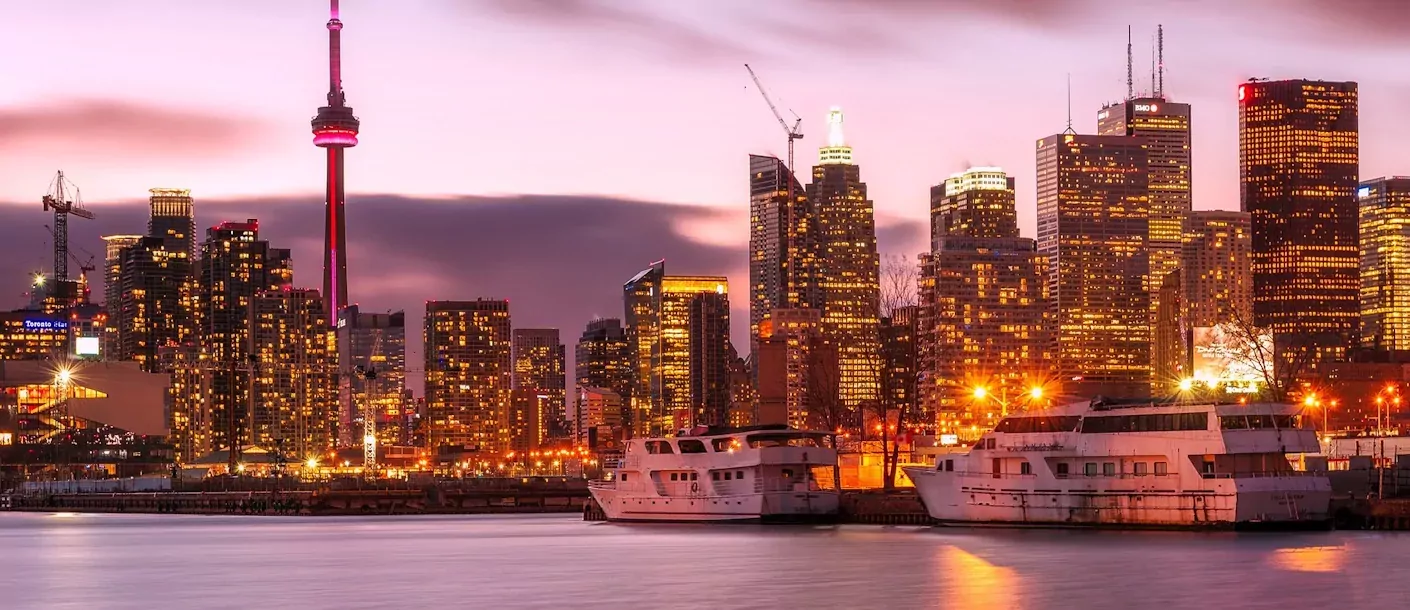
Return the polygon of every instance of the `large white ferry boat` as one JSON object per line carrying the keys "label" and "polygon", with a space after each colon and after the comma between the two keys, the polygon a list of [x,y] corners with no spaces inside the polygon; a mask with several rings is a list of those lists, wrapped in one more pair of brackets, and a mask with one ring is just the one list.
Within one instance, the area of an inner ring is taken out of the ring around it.
{"label": "large white ferry boat", "polygon": [[1330,482],[1325,473],[1295,471],[1286,454],[1319,452],[1316,431],[1299,427],[1297,407],[1283,404],[1209,405],[1096,401],[1008,417],[977,441],[967,454],[940,455],[935,467],[905,467],[931,517],[942,523],[1010,525],[1161,527],[1324,526],[1329,523]]}
{"label": "large white ferry boat", "polygon": [[782,426],[759,426],[735,429],[700,429],[673,437],[631,439],[627,441],[623,458],[607,475],[607,480],[590,482],[590,492],[610,521],[816,521],[835,517],[839,504],[838,492],[820,488],[819,479],[830,481],[832,468],[837,462],[836,451],[825,446],[826,433],[795,430]]}

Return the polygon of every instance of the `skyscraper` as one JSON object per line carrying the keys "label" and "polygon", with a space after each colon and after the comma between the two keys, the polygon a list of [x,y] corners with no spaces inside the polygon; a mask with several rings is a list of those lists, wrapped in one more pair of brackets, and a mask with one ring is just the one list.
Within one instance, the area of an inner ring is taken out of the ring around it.
{"label": "skyscraper", "polygon": [[195,253],[194,203],[188,189],[154,188],[149,190],[150,215],[147,236],[163,239],[167,250],[178,256],[184,253],[186,258],[192,258]]}
{"label": "skyscraper", "polygon": [[879,271],[873,204],[867,197],[867,188],[860,178],[860,167],[852,163],[852,151],[843,138],[843,113],[834,107],[828,115],[829,133],[827,145],[821,148],[819,163],[813,169],[813,179],[807,190],[809,203],[816,210],[819,266],[818,279],[822,303],[822,326],[824,334],[838,346],[839,382],[842,404],[849,409],[856,410],[880,398]]}
{"label": "skyscraper", "polygon": [[1047,381],[1051,375],[1052,351],[1046,257],[1036,252],[1034,240],[1020,237],[1016,216],[1014,181],[998,168],[976,168],[953,176],[931,190],[932,252],[921,255],[919,307],[915,313],[919,412],[911,420],[943,434],[974,435],[993,424],[991,413],[1000,412],[991,401],[974,399],[975,388],[983,387],[999,396],[1017,396]]}
{"label": "skyscraper", "polygon": [[373,371],[371,380],[364,375],[344,375],[340,381],[340,406],[338,420],[339,442],[344,446],[355,445],[361,437],[364,429],[362,423],[366,405],[371,401],[377,417],[375,424],[378,446],[411,445],[415,413],[410,408],[411,404],[406,388],[406,343],[405,314],[401,311],[382,313],[363,312],[358,304],[346,306],[340,314],[337,335],[338,362],[347,370]]}
{"label": "skyscraper", "polygon": [[[916,407],[918,403],[918,338],[919,308],[916,304],[893,308],[880,322],[881,350],[883,363],[882,378],[883,395],[882,404],[889,418],[905,413],[910,420],[905,424],[915,425]],[[875,422],[882,425],[892,425],[889,420]],[[919,422],[927,427],[933,422]],[[893,435],[897,430],[890,430]]]}
{"label": "skyscraper", "polygon": [[760,348],[755,355],[758,371],[757,396],[757,424],[783,424],[802,429],[826,428],[825,415],[814,411],[837,401],[838,366],[836,346],[822,337],[820,312],[813,309],[775,310],[760,328]]}
{"label": "skyscraper", "polygon": [[802,186],[783,161],[772,156],[750,155],[750,324],[751,352],[757,348],[759,325],[775,309],[814,308],[820,305],[819,287],[817,283],[817,252],[816,215]]}
{"label": "skyscraper", "polygon": [[117,266],[115,302],[109,305],[110,314],[116,319],[117,337],[115,348],[108,356],[113,360],[136,360],[146,372],[157,372],[160,368],[157,351],[164,346],[180,344],[190,338],[193,320],[189,305],[183,300],[192,280],[191,259],[183,251],[168,249],[181,245],[161,237],[143,237],[132,245],[121,250],[121,261]]}
{"label": "skyscraper", "polygon": [[548,440],[551,426],[554,422],[565,418],[566,385],[566,347],[560,342],[558,328],[514,328],[512,332],[511,356],[513,363],[512,387],[515,401],[513,408],[524,416],[519,419],[523,424],[514,430],[514,446],[516,450],[536,449]]}
{"label": "skyscraper", "polygon": [[509,418],[512,374],[510,316],[508,300],[481,299],[474,301],[431,301],[427,303],[424,346],[426,407],[428,422],[428,440],[433,449],[445,446],[468,448],[484,453],[497,453],[508,449],[510,442]]}
{"label": "skyscraper", "polygon": [[337,415],[337,372],[329,367],[331,335],[321,296],[315,289],[296,289],[286,286],[282,289],[260,291],[251,300],[249,310],[250,352],[255,358],[251,419],[248,430],[241,435],[250,443],[282,455],[291,462],[299,463],[320,458],[335,446]]}
{"label": "skyscraper", "polygon": [[680,426],[714,423],[726,419],[729,405],[729,355],[728,278],[711,276],[666,276],[663,262],[657,262],[624,284],[624,301],[630,355],[634,360],[635,377],[631,409],[633,430],[637,436],[667,434]]}
{"label": "skyscraper", "polygon": [[1158,308],[1160,287],[1163,279],[1179,267],[1181,259],[1183,221],[1191,213],[1192,172],[1191,167],[1191,108],[1189,104],[1170,102],[1158,93],[1150,97],[1138,97],[1104,107],[1098,114],[1098,134],[1105,136],[1131,136],[1143,138],[1147,144],[1148,182],[1148,229],[1147,250],[1149,254],[1148,291],[1152,294],[1151,305],[1152,313]]}
{"label": "skyscraper", "polygon": [[632,360],[627,333],[618,318],[596,319],[588,323],[575,347],[575,385],[609,389],[621,396],[625,402],[630,395],[632,380]]}
{"label": "skyscraper", "polygon": [[105,243],[105,254],[104,278],[105,296],[104,305],[107,311],[107,327],[104,332],[103,353],[107,358],[118,359],[119,333],[122,326],[120,314],[122,290],[121,277],[123,250],[137,244],[144,237],[140,235],[112,235],[102,237]]}
{"label": "skyscraper", "polygon": [[1209,327],[1240,320],[1251,322],[1253,302],[1250,217],[1246,212],[1209,210],[1192,212],[1187,220],[1183,245],[1182,266],[1184,313],[1189,327]]}
{"label": "skyscraper", "polygon": [[212,425],[209,435],[211,449],[222,449],[250,444],[248,415],[252,410],[251,373],[258,366],[279,364],[259,361],[256,354],[251,351],[250,314],[255,295],[268,290],[283,290],[292,281],[290,250],[271,248],[267,241],[259,239],[258,220],[250,219],[244,222],[223,222],[209,229],[202,245],[197,281],[200,306],[196,308],[196,340],[199,345],[199,363],[194,363],[208,379],[201,385],[208,389],[201,408],[208,413],[203,419]]}
{"label": "skyscraper", "polygon": [[1341,358],[1354,343],[1359,319],[1359,260],[1357,192],[1359,159],[1357,85],[1353,82],[1291,80],[1283,81],[1252,81],[1239,86],[1241,209],[1251,214],[1253,271],[1254,323],[1271,331],[1281,358],[1317,363]]}
{"label": "skyscraper", "polygon": [[328,305],[326,309],[331,325],[335,325],[341,308],[349,304],[346,267],[347,251],[344,214],[345,203],[344,180],[344,150],[357,145],[360,122],[346,102],[341,80],[340,33],[343,26],[340,17],[338,0],[330,0],[330,18],[326,25],[329,32],[329,89],[326,106],[320,107],[311,123],[314,144],[327,150],[325,221],[325,245],[323,255],[323,293]]}
{"label": "skyscraper", "polygon": [[1067,133],[1050,136],[1037,141],[1038,252],[1047,258],[1052,327],[1056,329],[1056,370],[1062,394],[1084,398],[1095,396],[1145,396],[1150,392],[1152,347],[1150,295],[1147,291],[1149,270],[1147,208],[1148,193],[1146,143],[1142,138],[1123,136],[1096,136]]}
{"label": "skyscraper", "polygon": [[1388,355],[1397,361],[1410,358],[1410,222],[1410,177],[1397,176],[1364,181],[1358,190],[1359,207],[1361,347]]}

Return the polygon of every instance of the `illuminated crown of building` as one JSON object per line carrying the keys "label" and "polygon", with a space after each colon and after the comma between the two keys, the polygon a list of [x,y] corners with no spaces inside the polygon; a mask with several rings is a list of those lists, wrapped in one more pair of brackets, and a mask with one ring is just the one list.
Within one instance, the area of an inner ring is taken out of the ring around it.
{"label": "illuminated crown of building", "polygon": [[972,167],[964,172],[952,174],[945,182],[945,196],[950,196],[960,193],[975,190],[1008,190],[1008,176],[1001,167]]}
{"label": "illuminated crown of building", "polygon": [[828,144],[820,149],[820,155],[819,164],[823,165],[832,164],[852,164],[852,148],[846,145],[843,133],[843,113],[840,107],[833,106],[828,113]]}

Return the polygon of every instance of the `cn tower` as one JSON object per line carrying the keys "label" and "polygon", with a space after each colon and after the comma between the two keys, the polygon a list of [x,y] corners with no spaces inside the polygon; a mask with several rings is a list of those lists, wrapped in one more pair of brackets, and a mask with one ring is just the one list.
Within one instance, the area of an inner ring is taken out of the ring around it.
{"label": "cn tower", "polygon": [[351,107],[346,106],[341,81],[340,50],[340,31],[343,25],[339,18],[339,0],[330,0],[330,18],[326,26],[329,32],[329,56],[330,78],[326,105],[318,109],[317,115],[311,122],[315,145],[327,149],[325,232],[325,250],[323,256],[323,294],[329,319],[329,328],[336,328],[340,310],[348,304],[346,257],[344,170],[344,149],[355,146],[360,124]]}

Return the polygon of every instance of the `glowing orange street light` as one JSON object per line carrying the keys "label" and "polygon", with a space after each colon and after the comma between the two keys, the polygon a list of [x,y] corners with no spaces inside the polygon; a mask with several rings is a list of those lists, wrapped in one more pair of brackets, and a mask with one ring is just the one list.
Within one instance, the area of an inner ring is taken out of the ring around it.
{"label": "glowing orange street light", "polygon": [[1042,386],[1035,386],[1029,390],[1030,399],[1036,400],[1041,399],[1044,393]]}
{"label": "glowing orange street light", "polygon": [[982,386],[979,386],[973,389],[973,396],[977,399],[984,399],[988,394],[988,389]]}

